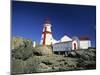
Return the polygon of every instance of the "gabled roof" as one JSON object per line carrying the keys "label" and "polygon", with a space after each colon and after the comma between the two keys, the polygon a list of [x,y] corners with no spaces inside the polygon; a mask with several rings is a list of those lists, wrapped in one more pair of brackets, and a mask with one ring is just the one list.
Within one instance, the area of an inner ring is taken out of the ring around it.
{"label": "gabled roof", "polygon": [[72,39],[66,35],[65,35],[61,38],[60,42],[63,42],[72,41]]}

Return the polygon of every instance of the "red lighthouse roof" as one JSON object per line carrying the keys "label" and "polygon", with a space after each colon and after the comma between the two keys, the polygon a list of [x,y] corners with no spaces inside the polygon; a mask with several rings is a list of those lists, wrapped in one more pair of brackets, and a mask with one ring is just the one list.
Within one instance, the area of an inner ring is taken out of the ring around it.
{"label": "red lighthouse roof", "polygon": [[50,21],[48,17],[46,17],[44,23],[45,24],[50,24]]}

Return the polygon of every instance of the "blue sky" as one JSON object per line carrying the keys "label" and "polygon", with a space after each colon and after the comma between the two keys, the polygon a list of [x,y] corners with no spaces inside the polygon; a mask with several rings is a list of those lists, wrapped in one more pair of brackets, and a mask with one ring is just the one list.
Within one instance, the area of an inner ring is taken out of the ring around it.
{"label": "blue sky", "polygon": [[91,39],[92,43],[92,46],[95,46],[96,40],[96,35],[95,37],[96,29],[96,7],[94,6],[90,6],[76,5],[60,4],[41,3],[33,2],[25,2],[17,1],[13,1],[12,4],[12,36],[19,36],[30,39],[37,41],[39,44],[41,37],[41,35],[43,27],[44,19],[47,17],[49,17],[50,20],[52,25],[52,29],[53,37],[58,40],[65,35],[68,35],[69,37],[78,36],[78,37],[83,36],[87,36]]}

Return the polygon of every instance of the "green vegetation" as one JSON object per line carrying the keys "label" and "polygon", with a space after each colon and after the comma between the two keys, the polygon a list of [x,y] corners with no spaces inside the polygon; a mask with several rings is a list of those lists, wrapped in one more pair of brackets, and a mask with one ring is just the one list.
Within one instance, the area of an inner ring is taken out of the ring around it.
{"label": "green vegetation", "polygon": [[32,46],[32,41],[30,40],[18,37],[14,37],[13,39],[12,37],[12,62],[11,66],[12,74],[17,74],[30,73],[47,72],[62,71],[77,70],[94,69],[96,68],[96,49],[92,49],[92,48],[85,50],[79,50],[68,53],[68,56],[59,55],[53,54],[51,46],[44,47],[40,46],[36,46],[34,49]]}
{"label": "green vegetation", "polygon": [[20,37],[13,37],[11,41],[11,49],[17,49],[21,47],[32,47],[32,45],[33,45],[31,40]]}

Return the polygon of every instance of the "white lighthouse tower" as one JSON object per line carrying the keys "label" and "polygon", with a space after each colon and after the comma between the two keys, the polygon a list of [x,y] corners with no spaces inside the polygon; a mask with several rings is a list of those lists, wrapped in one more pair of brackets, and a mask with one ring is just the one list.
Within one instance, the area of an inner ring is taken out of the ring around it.
{"label": "white lighthouse tower", "polygon": [[48,18],[46,18],[44,22],[44,25],[42,35],[41,39],[40,44],[44,46],[46,45],[50,45],[53,44],[54,40],[52,35],[51,26],[52,26]]}

